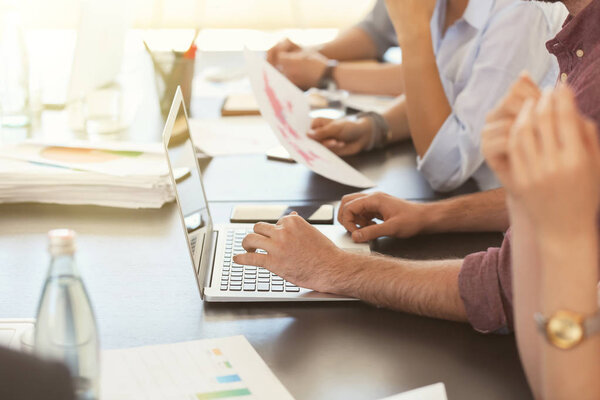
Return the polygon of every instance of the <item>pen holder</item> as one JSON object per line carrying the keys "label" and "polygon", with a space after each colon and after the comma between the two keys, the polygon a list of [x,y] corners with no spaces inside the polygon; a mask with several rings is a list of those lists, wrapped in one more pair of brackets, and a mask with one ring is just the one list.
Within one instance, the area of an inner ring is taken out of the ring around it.
{"label": "pen holder", "polygon": [[181,87],[182,92],[186,108],[190,110],[190,105],[192,90],[192,83],[194,74],[195,58],[187,56],[187,53],[174,51],[166,52],[149,52],[154,67],[161,112],[164,119],[168,116],[170,109],[177,87]]}

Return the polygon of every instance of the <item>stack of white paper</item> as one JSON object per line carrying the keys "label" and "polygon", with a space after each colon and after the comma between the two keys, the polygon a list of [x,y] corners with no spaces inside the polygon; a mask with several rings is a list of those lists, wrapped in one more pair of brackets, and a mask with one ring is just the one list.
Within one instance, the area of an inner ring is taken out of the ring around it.
{"label": "stack of white paper", "polygon": [[174,199],[166,160],[163,153],[112,149],[92,147],[72,147],[26,143],[0,148],[0,203],[28,202],[106,206],[128,208],[159,208],[164,204]]}

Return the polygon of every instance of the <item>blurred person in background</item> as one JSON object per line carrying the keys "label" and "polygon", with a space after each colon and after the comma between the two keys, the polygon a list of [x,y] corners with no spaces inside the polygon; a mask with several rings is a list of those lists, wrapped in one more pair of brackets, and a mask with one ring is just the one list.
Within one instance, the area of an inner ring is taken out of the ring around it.
{"label": "blurred person in background", "polygon": [[387,0],[386,4],[403,53],[402,76],[404,92],[390,108],[382,114],[372,112],[337,120],[319,118],[314,120],[309,135],[337,154],[344,156],[387,146],[395,142],[411,139],[418,154],[417,167],[434,190],[447,192],[456,189],[472,177],[482,191],[497,188],[501,185],[485,162],[480,150],[480,137],[486,115],[498,102],[523,70],[527,70],[535,84],[542,87],[553,86],[558,76],[557,62],[545,49],[544,43],[558,32],[568,12],[561,4],[546,5],[518,0]]}
{"label": "blurred person in background", "polygon": [[404,89],[401,65],[389,63],[367,62],[357,63],[354,61],[375,60],[381,61],[387,50],[398,45],[394,28],[388,16],[384,0],[377,0],[371,12],[357,25],[345,31],[332,41],[313,48],[303,48],[288,39],[284,39],[268,51],[266,59],[301,89],[316,87],[327,88],[328,80],[334,80],[338,88],[354,92],[385,95],[400,95]]}

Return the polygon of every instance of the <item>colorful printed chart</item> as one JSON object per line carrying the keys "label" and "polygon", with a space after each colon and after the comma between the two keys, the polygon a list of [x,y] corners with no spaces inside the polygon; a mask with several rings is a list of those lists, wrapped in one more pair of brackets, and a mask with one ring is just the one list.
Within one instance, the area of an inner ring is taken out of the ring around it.
{"label": "colorful printed chart", "polygon": [[262,116],[268,123],[281,144],[295,161],[305,165],[314,172],[327,178],[343,184],[355,187],[366,188],[376,186],[373,182],[324,146],[308,137],[307,133],[310,127],[309,106],[306,96],[284,76],[277,70],[256,54],[246,50],[245,55],[249,78]]}
{"label": "colorful printed chart", "polygon": [[101,397],[108,400],[127,399],[154,399],[211,400],[215,399],[228,400],[248,400],[269,399],[286,400],[292,398],[243,336],[190,342],[166,345],[150,346],[130,349],[105,351],[102,355],[102,376]]}

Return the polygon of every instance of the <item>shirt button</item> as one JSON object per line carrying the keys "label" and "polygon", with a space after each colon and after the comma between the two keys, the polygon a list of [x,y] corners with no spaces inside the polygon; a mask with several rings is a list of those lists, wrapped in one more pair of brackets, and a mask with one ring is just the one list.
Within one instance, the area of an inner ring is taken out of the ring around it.
{"label": "shirt button", "polygon": [[568,79],[568,75],[566,73],[562,73],[560,77],[560,79],[562,83],[566,83],[567,79]]}
{"label": "shirt button", "polygon": [[576,52],[576,54],[578,58],[582,58],[584,55],[584,51],[582,49],[578,49]]}

